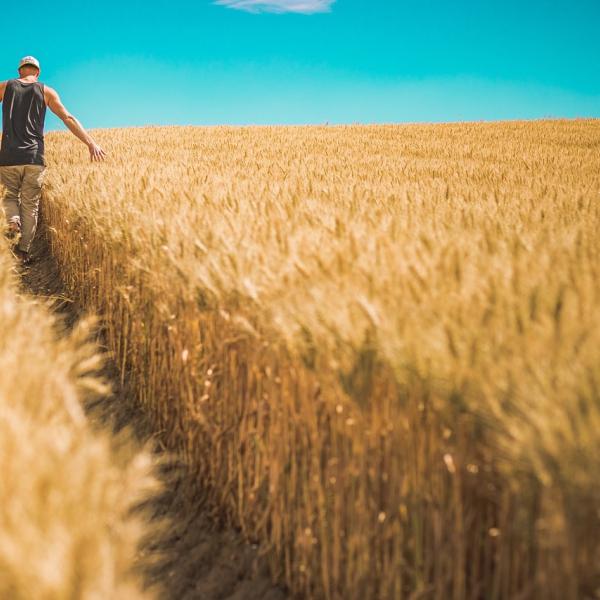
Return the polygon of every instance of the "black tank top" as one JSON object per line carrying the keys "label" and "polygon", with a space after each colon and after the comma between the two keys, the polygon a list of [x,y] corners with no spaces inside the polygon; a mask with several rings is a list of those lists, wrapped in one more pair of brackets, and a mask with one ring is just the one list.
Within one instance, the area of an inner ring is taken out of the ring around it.
{"label": "black tank top", "polygon": [[44,156],[44,125],[46,109],[44,94],[44,85],[38,82],[30,83],[23,83],[15,79],[7,82],[2,103],[3,122],[0,152],[0,166],[33,165],[45,165]]}

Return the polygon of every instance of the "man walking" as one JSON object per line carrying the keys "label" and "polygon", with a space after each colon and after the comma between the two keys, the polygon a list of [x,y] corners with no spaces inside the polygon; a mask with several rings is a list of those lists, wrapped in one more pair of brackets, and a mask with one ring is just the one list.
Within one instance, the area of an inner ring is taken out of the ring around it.
{"label": "man walking", "polygon": [[80,124],[64,107],[57,92],[39,81],[40,67],[38,60],[30,55],[20,61],[18,69],[19,78],[0,83],[0,100],[3,104],[2,137],[0,152],[0,181],[5,188],[4,207],[9,229],[9,236],[13,237],[21,233],[21,238],[16,251],[23,264],[30,262],[30,250],[37,226],[39,205],[45,169],[44,148],[44,124],[46,107],[50,108],[76,137],[88,146],[92,162],[104,159],[105,153]]}

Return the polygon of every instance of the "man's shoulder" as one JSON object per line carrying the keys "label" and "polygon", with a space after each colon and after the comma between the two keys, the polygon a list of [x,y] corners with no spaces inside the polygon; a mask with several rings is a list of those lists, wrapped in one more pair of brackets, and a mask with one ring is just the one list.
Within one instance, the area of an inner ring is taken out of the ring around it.
{"label": "man's shoulder", "polygon": [[57,92],[51,87],[47,85],[43,84],[44,96],[47,103],[51,100],[54,100],[57,96]]}

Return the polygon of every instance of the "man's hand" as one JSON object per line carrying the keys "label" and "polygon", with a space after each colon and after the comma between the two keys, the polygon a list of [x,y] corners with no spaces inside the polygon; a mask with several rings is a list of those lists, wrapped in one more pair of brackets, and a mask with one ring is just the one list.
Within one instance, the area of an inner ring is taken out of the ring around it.
{"label": "man's hand", "polygon": [[106,153],[99,145],[92,141],[88,145],[89,150],[90,154],[90,158],[92,162],[100,162],[104,160],[106,156]]}

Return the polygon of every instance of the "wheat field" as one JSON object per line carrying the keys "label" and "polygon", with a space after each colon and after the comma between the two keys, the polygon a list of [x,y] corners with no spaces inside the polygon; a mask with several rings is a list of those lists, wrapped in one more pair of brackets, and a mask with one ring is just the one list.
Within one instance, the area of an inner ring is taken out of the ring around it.
{"label": "wheat field", "polygon": [[147,128],[95,131],[110,157],[104,165],[87,165],[76,141],[61,132],[48,135],[49,174],[42,207],[51,247],[71,292],[87,309],[102,315],[111,352],[158,432],[193,467],[199,490],[268,557],[272,574],[300,598],[355,599],[595,598],[600,587],[600,120],[577,120],[405,126]]}
{"label": "wheat field", "polygon": [[57,339],[54,320],[45,306],[24,297],[19,290],[8,246],[2,242],[0,246],[0,490],[0,597],[9,600],[49,600],[110,598],[117,600],[156,598],[155,591],[145,589],[137,568],[141,537],[159,529],[148,524],[142,513],[132,514],[132,508],[158,490],[149,453],[133,446],[123,437],[117,448],[107,434],[92,427],[83,410],[83,402],[104,397],[110,392],[98,373],[103,359],[89,339],[92,323],[83,320],[69,337]]}

